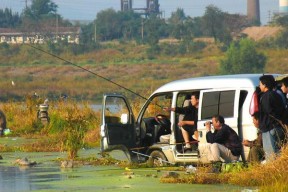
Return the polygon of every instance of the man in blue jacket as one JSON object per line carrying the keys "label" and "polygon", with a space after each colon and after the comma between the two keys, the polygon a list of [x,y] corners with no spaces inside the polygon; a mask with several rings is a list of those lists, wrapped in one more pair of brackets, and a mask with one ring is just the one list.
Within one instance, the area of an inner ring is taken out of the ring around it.
{"label": "man in blue jacket", "polygon": [[210,154],[208,154],[208,159],[212,162],[221,161],[222,159],[227,163],[231,162],[236,161],[238,160],[242,152],[243,147],[239,137],[235,131],[230,127],[226,125],[223,117],[219,115],[214,115],[212,118],[212,124],[215,130],[212,134],[211,127],[211,122],[209,121],[205,123],[206,129],[207,130],[206,137],[207,142],[211,144],[209,146],[210,150]]}

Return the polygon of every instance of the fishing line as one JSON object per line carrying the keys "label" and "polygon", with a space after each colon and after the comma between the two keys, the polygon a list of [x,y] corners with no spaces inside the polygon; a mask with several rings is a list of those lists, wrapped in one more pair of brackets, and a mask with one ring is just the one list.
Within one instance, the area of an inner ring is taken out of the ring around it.
{"label": "fishing line", "polygon": [[96,73],[85,68],[71,62],[67,60],[56,55],[42,49],[29,44],[24,44],[26,45],[37,50],[49,55],[63,61],[67,63],[83,70],[94,75],[103,79],[107,81],[124,89],[130,92],[131,93],[136,95],[145,100],[149,100],[148,99],[141,95],[115,82],[103,76]]}

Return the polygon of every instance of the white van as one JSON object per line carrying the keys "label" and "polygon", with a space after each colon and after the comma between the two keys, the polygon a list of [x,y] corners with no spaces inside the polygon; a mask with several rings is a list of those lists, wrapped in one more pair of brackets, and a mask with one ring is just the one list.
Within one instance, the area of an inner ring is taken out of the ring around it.
{"label": "white van", "polygon": [[[249,112],[255,89],[259,84],[259,77],[264,74],[243,74],[239,75],[212,76],[184,79],[171,82],[164,85],[159,88],[150,96],[141,109],[138,118],[135,119],[128,101],[123,95],[113,94],[105,94],[103,100],[101,130],[101,151],[108,151],[116,149],[122,149],[131,160],[147,160],[155,165],[163,165],[169,163],[173,164],[180,163],[207,163],[207,155],[205,151],[206,137],[206,130],[203,122],[210,120],[213,115],[218,114],[223,116],[226,124],[233,128],[238,134],[241,140],[245,139],[254,140],[257,136],[257,131],[253,124],[251,116]],[[199,95],[198,122],[197,124],[199,135],[199,146],[197,150],[186,153],[183,150],[184,141],[180,130],[177,125],[179,120],[179,114],[173,112],[165,112],[162,107],[179,107],[183,106],[186,95],[197,91]],[[244,151],[241,157],[243,161],[248,157],[249,147],[243,147]],[[160,136],[167,134],[170,138],[160,143]]]}

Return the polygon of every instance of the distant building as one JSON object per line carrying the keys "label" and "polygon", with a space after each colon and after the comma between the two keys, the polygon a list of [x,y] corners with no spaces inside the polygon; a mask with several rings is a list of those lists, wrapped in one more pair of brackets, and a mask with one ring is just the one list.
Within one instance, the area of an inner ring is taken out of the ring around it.
{"label": "distant building", "polygon": [[288,13],[288,0],[279,0],[279,13],[281,14],[283,14],[287,15]]}
{"label": "distant building", "polygon": [[68,43],[72,43],[79,44],[80,40],[81,28],[79,27],[56,27],[58,28],[53,28],[45,29],[45,31],[34,31],[24,32],[17,29],[5,28],[0,28],[0,43],[17,44],[24,44],[28,43],[35,44],[42,44],[51,41],[56,43],[59,40],[67,40]]}

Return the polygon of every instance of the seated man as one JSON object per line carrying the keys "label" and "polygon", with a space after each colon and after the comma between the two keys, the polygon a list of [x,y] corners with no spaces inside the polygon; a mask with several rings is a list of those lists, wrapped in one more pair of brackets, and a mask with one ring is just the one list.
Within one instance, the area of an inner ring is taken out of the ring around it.
{"label": "seated man", "polygon": [[[184,151],[190,151],[193,149],[197,148],[198,133],[197,128],[198,113],[199,99],[199,92],[194,92],[196,93],[192,93],[190,103],[188,106],[184,107],[169,108],[165,108],[164,110],[169,111],[173,111],[180,114],[184,114],[184,116],[182,120],[178,122],[178,125],[181,129],[182,134],[185,142]],[[191,143],[195,143],[195,145],[191,145]],[[194,148],[191,146],[195,146]],[[192,136],[193,134],[194,138]]]}
{"label": "seated man", "polygon": [[250,152],[249,150],[248,159],[246,159],[250,162],[261,162],[265,158],[263,149],[262,140],[262,135],[260,130],[259,129],[259,112],[255,112],[253,116],[253,123],[255,127],[256,127],[258,132],[257,134],[257,138],[254,140],[253,141],[243,140],[242,144],[247,147],[250,147]]}
{"label": "seated man", "polygon": [[209,144],[209,152],[208,157],[209,161],[214,162],[221,161],[221,157],[225,162],[228,162],[237,161],[242,152],[242,144],[239,137],[235,131],[232,128],[225,124],[224,119],[222,116],[218,115],[214,115],[212,118],[212,124],[215,130],[213,134],[211,131],[211,122],[207,121],[205,124],[207,132],[206,135],[206,139]]}

